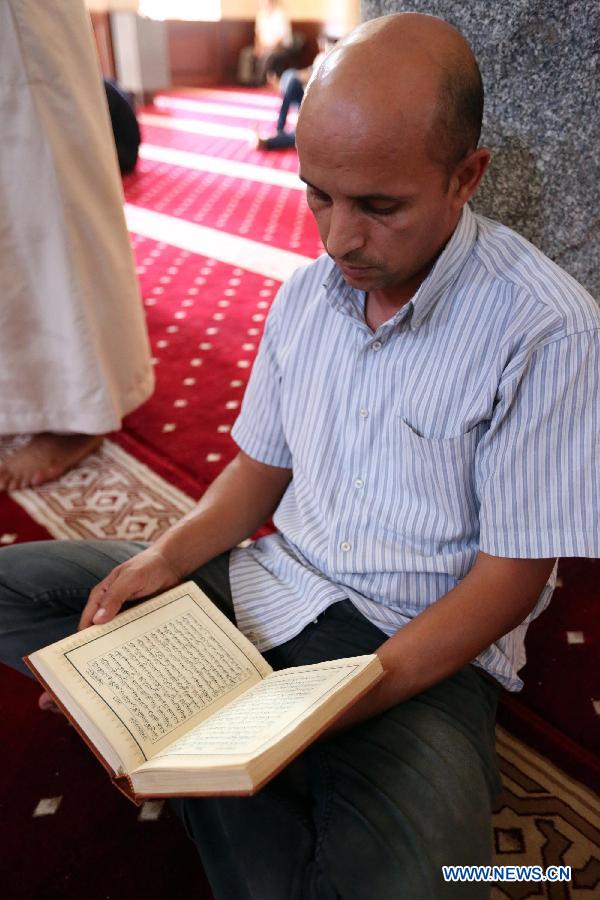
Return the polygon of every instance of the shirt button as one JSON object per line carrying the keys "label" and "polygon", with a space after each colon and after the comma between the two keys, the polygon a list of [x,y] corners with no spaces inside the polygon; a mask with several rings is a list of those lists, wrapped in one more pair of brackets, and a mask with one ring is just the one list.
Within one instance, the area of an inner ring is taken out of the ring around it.
{"label": "shirt button", "polygon": [[371,346],[372,350],[377,351],[381,350],[382,345],[381,341],[378,340],[373,342]]}
{"label": "shirt button", "polygon": [[361,407],[359,411],[359,415],[363,418],[364,418],[368,417],[369,413],[367,408],[365,407]]}
{"label": "shirt button", "polygon": [[347,552],[351,550],[351,545],[349,542],[345,541],[340,544],[340,548],[343,552]]}
{"label": "shirt button", "polygon": [[354,483],[356,488],[361,488],[364,486],[364,482],[363,479],[359,478],[357,478]]}

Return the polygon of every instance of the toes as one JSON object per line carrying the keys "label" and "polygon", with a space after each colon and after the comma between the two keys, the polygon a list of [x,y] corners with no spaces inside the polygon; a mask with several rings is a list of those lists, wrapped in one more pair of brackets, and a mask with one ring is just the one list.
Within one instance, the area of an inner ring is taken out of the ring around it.
{"label": "toes", "polygon": [[64,436],[44,435],[36,435],[27,446],[17,451],[11,456],[9,465],[0,462],[0,491],[14,491],[38,487],[46,483],[55,481],[72,468],[76,466],[87,456],[101,446],[103,435],[86,436],[78,435],[71,436],[76,440],[63,440]]}
{"label": "toes", "polygon": [[24,489],[29,486],[29,478],[24,474],[18,471],[14,471],[10,468],[5,466],[0,466],[0,492],[12,492]]}
{"label": "toes", "polygon": [[14,486],[11,490],[23,490],[29,487],[30,481],[29,476],[25,474],[21,474],[14,477]]}
{"label": "toes", "polygon": [[36,470],[30,477],[28,486],[37,487],[46,483],[54,481],[61,477],[67,469],[65,469],[59,466],[51,466],[42,470]]}
{"label": "toes", "polygon": [[6,489],[7,492],[12,492],[18,490],[20,487],[20,479],[14,475],[10,474],[7,482]]}

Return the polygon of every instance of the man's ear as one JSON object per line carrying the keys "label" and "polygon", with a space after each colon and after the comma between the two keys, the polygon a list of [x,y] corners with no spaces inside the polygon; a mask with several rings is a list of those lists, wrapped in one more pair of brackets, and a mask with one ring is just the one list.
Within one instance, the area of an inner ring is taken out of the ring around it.
{"label": "man's ear", "polygon": [[474,194],[487,168],[491,154],[489,148],[481,147],[471,152],[457,165],[451,178],[451,189],[458,206],[462,208]]}

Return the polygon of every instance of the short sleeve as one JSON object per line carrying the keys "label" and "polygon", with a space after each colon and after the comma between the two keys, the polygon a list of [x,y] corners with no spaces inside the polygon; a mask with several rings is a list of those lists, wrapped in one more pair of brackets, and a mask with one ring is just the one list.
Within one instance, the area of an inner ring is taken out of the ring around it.
{"label": "short sleeve", "polygon": [[280,342],[280,326],[281,308],[285,293],[285,286],[279,292],[268,315],[263,336],[246,390],[241,411],[232,429],[232,437],[241,449],[252,458],[269,465],[285,468],[291,468],[292,464],[291,454],[283,432],[281,413],[281,374],[278,359],[278,350]]}
{"label": "short sleeve", "polygon": [[566,336],[548,343],[535,350],[517,366],[512,365],[500,385],[497,405],[489,428],[479,443],[476,460],[476,482],[480,505],[480,549],[491,555],[518,558],[549,558],[555,556],[600,556],[599,511],[598,499],[600,454],[600,332],[593,330]]}

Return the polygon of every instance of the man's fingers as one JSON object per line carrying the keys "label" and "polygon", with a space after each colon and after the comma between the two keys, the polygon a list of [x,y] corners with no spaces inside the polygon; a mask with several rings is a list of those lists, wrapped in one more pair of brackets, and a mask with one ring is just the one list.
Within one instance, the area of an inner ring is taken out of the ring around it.
{"label": "man's fingers", "polygon": [[105,589],[98,586],[90,593],[87,603],[83,610],[78,627],[79,631],[93,624],[93,619],[99,608],[101,608],[102,598],[104,597]]}
{"label": "man's fingers", "polygon": [[113,618],[126,600],[130,598],[134,592],[132,581],[125,573],[115,569],[106,578],[93,588],[82,614],[79,625],[80,630],[94,624],[102,624]]}
{"label": "man's fingers", "polygon": [[78,626],[78,631],[88,627],[92,624],[92,620],[98,609],[100,604],[99,595],[93,598],[92,598],[91,594],[82,612]]}
{"label": "man's fingers", "polygon": [[138,571],[123,570],[119,572],[116,578],[108,584],[104,582],[103,591],[99,593],[97,610],[93,617],[93,624],[102,624],[113,618],[119,611],[126,601],[144,596],[145,580]]}
{"label": "man's fingers", "polygon": [[161,555],[146,551],[121,564],[114,569],[91,590],[87,603],[82,613],[79,624],[79,630],[94,624],[103,624],[111,620],[119,611],[126,601],[146,597],[157,590],[176,583],[176,578]]}

